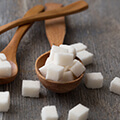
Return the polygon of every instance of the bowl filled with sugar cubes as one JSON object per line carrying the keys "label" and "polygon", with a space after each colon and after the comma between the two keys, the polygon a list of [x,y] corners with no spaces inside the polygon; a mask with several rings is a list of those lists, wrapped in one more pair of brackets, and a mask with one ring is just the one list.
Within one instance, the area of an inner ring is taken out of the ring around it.
{"label": "bowl filled with sugar cubes", "polygon": [[[81,43],[74,43],[76,44],[68,45],[62,44],[58,46],[52,45],[51,50],[45,53],[39,57],[36,61],[35,67],[37,75],[42,84],[48,89],[57,93],[63,93],[68,92],[72,90],[77,87],[80,83],[80,82],[84,75],[85,69],[86,71],[85,65],[86,65],[92,62],[93,58],[93,54],[85,50],[87,47],[87,46]],[[81,56],[83,57],[80,57]]]}

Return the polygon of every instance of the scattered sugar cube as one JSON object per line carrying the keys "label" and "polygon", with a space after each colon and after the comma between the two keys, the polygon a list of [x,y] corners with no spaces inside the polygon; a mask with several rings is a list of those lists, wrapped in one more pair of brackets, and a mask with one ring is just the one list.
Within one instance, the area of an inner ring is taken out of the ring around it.
{"label": "scattered sugar cube", "polygon": [[54,45],[52,45],[51,52],[50,53],[50,57],[52,61],[54,58],[54,54],[57,53],[68,53],[68,50]]}
{"label": "scattered sugar cube", "polygon": [[71,109],[68,114],[68,120],[87,120],[89,112],[89,108],[86,107],[81,104],[78,104],[78,105]]}
{"label": "scattered sugar cube", "polygon": [[87,88],[93,88],[91,89],[100,88],[103,86],[103,75],[99,72],[95,72],[97,73],[86,73],[85,76],[85,84]]}
{"label": "scattered sugar cube", "polygon": [[78,60],[74,60],[73,64],[74,63],[70,68],[69,67],[70,71],[72,71],[73,74],[77,77],[79,77],[86,69],[84,65],[80,62]]}
{"label": "scattered sugar cube", "polygon": [[49,66],[47,70],[46,79],[52,80],[55,81],[61,80],[59,79],[62,77],[64,69],[64,67],[57,65],[51,65],[53,66]]}
{"label": "scattered sugar cube", "polygon": [[85,50],[81,51],[76,53],[78,54],[76,55],[83,63],[85,65],[91,64],[93,61],[93,54]]}
{"label": "scattered sugar cube", "polygon": [[76,53],[75,47],[74,49],[72,46],[66,45],[61,44],[59,47],[63,48],[68,50],[68,53],[73,54],[73,55],[75,59]]}
{"label": "scattered sugar cube", "polygon": [[4,53],[0,53],[0,60],[3,61],[7,60],[7,59]]}
{"label": "scattered sugar cube", "polygon": [[58,65],[64,66],[71,65],[73,61],[73,54],[67,53],[55,53],[54,58],[54,63]]}
{"label": "scattered sugar cube", "polygon": [[10,94],[7,90],[6,92],[0,92],[0,112],[7,112],[9,110],[10,104]]}
{"label": "scattered sugar cube", "polygon": [[41,112],[41,116],[42,120],[58,120],[58,114],[56,108],[56,106],[52,106],[54,105],[50,106],[46,106],[42,108]]}
{"label": "scattered sugar cube", "polygon": [[7,61],[0,61],[0,76],[1,78],[6,77],[10,77],[12,73],[12,69],[11,64]]}
{"label": "scattered sugar cube", "polygon": [[48,57],[45,63],[45,65],[53,63],[52,59],[49,57]]}
{"label": "scattered sugar cube", "polygon": [[45,65],[40,68],[39,69],[39,70],[44,77],[46,77],[48,67],[52,66],[53,64],[54,63],[50,63],[46,65]]}
{"label": "scattered sugar cube", "polygon": [[27,97],[39,97],[40,87],[40,82],[39,81],[27,80],[23,80],[22,85],[22,96]]}
{"label": "scattered sugar cube", "polygon": [[71,71],[67,71],[63,73],[63,77],[61,81],[64,82],[66,82],[74,80],[73,73]]}
{"label": "scattered sugar cube", "polygon": [[77,50],[75,51],[77,52],[87,49],[87,46],[82,43],[76,43],[71,45],[71,46]]}
{"label": "scattered sugar cube", "polygon": [[119,95],[120,95],[120,78],[116,77],[111,81],[110,86],[110,91],[115,93]]}

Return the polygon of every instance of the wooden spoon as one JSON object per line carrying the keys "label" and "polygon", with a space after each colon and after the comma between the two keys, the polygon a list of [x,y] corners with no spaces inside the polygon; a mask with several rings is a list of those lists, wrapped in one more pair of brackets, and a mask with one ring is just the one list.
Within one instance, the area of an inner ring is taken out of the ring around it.
{"label": "wooden spoon", "polygon": [[[11,63],[12,67],[12,73],[11,77],[1,78],[0,79],[0,84],[5,84],[9,83],[13,81],[17,75],[18,71],[18,66],[16,60],[16,54],[18,46],[22,38],[27,31],[32,25],[33,23],[29,24],[23,26],[20,26],[17,30],[11,41],[7,46],[7,47],[3,49],[1,53],[4,53],[6,56],[8,61]],[[26,17],[37,14],[44,10],[44,7],[42,5],[38,5],[32,8],[28,11],[27,12],[27,13],[23,16]]]}
{"label": "wooden spoon", "polygon": [[[43,54],[39,57],[38,58],[36,61],[35,66],[36,73],[39,79],[44,86],[48,89],[54,92],[59,93],[64,93],[72,90],[78,86],[80,82],[82,77],[83,77],[84,73],[81,75],[76,79],[75,80],[63,83],[64,82],[58,82],[50,80],[46,80],[39,71],[39,68],[43,66],[44,65],[47,58],[49,57],[50,51],[47,52]],[[59,45],[63,43],[64,37],[66,32],[65,29],[65,22],[64,17],[61,17],[59,18],[48,20],[45,21],[46,30],[46,34],[48,38],[49,42],[52,47],[53,43],[55,45]],[[58,4],[46,4],[47,10],[55,9],[56,6],[56,8],[61,7],[61,3],[60,5]],[[76,59],[78,59],[77,57]]]}
{"label": "wooden spoon", "polygon": [[44,12],[40,14],[35,15],[28,17],[19,19],[15,21],[9,23],[0,27],[0,34],[4,32],[17,26],[23,25],[26,24],[33,22],[42,20],[49,19],[62,16],[69,15],[75,13],[80,12],[88,8],[88,4],[84,1],[82,0],[77,2],[76,2],[64,7],[54,10]]}

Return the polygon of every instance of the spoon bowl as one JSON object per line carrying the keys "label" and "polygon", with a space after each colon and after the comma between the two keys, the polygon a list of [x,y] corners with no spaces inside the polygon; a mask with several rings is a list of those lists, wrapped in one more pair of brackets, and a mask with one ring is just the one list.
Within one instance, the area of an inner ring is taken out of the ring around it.
{"label": "spoon bowl", "polygon": [[[10,77],[0,78],[0,84],[6,84],[11,82],[16,78],[18,71],[18,67],[16,59],[16,54],[18,46],[22,38],[27,31],[32,25],[34,23],[32,23],[22,26],[19,27],[16,32],[9,44],[0,52],[3,53],[6,55],[7,59],[7,61],[9,61],[11,65],[12,69],[12,73]],[[27,12],[24,16],[25,17],[29,17],[29,16],[37,14],[43,11],[44,9],[45,8],[41,5],[36,5],[38,6],[35,6],[29,10]]]}
{"label": "spoon bowl", "polygon": [[[41,83],[48,89],[54,92],[59,93],[65,93],[70,91],[74,89],[80,84],[81,80],[83,77],[84,73],[79,76],[79,77],[72,81],[64,82],[65,83],[61,82],[58,82],[50,80],[46,80],[45,77],[43,77],[39,70],[39,68],[43,66],[45,63],[45,62],[49,56],[50,55],[50,51],[47,52],[43,54],[39,57],[38,58],[36,61],[35,66],[36,73]],[[75,58],[78,60],[79,60],[77,57]],[[81,60],[80,62],[82,63]]]}
{"label": "spoon bowl", "polygon": [[11,61],[9,61],[11,65],[12,69],[12,73],[10,77],[4,78],[0,78],[0,84],[4,84],[12,82],[16,77],[18,72],[18,66],[14,63]]}

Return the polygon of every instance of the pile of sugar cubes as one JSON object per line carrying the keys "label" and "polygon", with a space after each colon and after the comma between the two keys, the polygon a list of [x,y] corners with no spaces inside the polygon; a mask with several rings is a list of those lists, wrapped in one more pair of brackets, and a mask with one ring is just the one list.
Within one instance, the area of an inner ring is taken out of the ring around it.
{"label": "pile of sugar cubes", "polygon": [[[85,106],[81,104],[76,105],[73,109],[72,107],[71,111],[70,109],[68,115],[68,120],[87,120],[89,112],[89,108],[88,108]],[[58,120],[59,118],[57,111],[56,106],[52,105],[50,106],[46,106],[42,108],[41,112],[41,116],[42,120]]]}
{"label": "pile of sugar cubes", "polygon": [[[48,80],[58,81],[62,82],[66,82],[71,81],[79,77],[86,69],[84,65],[87,65],[93,62],[93,54],[85,50],[86,48],[87,50],[87,46],[82,43],[77,43],[70,45],[66,45],[62,44],[59,46],[57,46],[53,45],[51,49],[50,55],[47,59],[45,63],[45,65],[40,68],[39,69],[40,73]],[[77,61],[76,57],[80,59],[83,62],[81,63],[78,59]]]}
{"label": "pile of sugar cubes", "polygon": [[[86,68],[84,67],[86,66],[92,63],[93,63],[93,54],[87,51],[87,46],[82,43],[77,43],[70,45],[66,45],[62,44],[59,46],[57,46],[53,45],[51,49],[50,55],[47,59],[45,63],[45,65],[40,68],[39,69],[40,72],[46,79],[56,81],[64,82],[71,81],[78,77],[84,72]],[[103,76],[101,72],[94,72],[92,73],[86,73],[85,76],[85,82],[84,82],[86,87],[89,88],[95,89],[97,88],[101,88],[103,85]],[[79,60],[75,59],[76,57],[80,59],[82,62],[82,64]]]}
{"label": "pile of sugar cubes", "polygon": [[0,78],[9,77],[11,76],[12,68],[11,69],[11,64],[8,62],[6,57],[5,54],[1,53],[0,54]]}

